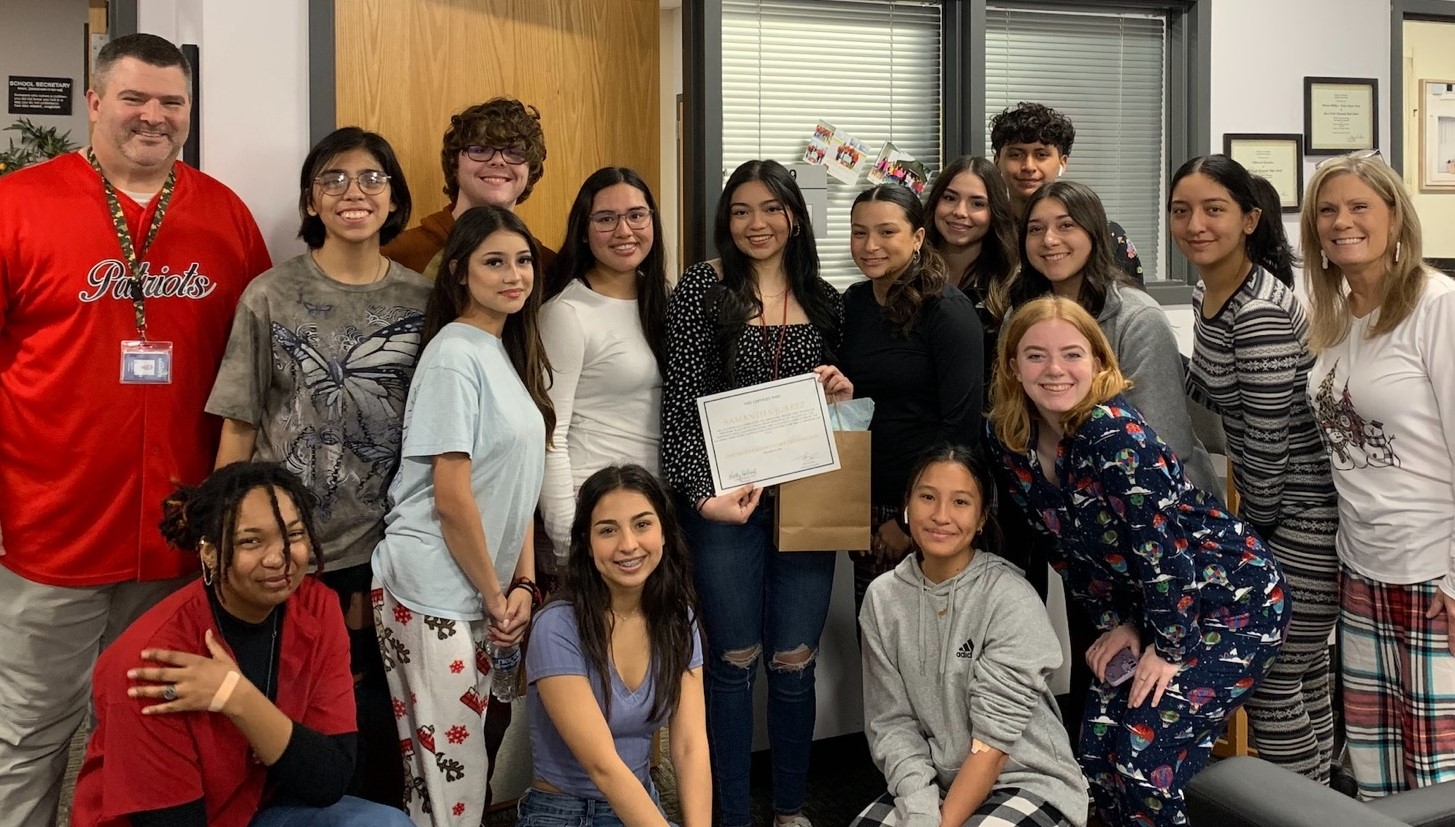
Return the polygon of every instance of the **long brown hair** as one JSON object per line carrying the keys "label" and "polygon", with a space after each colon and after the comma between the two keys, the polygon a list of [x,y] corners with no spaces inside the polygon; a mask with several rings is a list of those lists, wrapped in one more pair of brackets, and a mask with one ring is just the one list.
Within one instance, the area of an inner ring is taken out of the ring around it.
{"label": "long brown hair", "polygon": [[1422,259],[1422,236],[1419,218],[1403,182],[1381,158],[1348,155],[1325,162],[1315,173],[1309,185],[1300,220],[1301,241],[1304,252],[1304,270],[1311,298],[1310,327],[1310,349],[1317,353],[1341,343],[1349,333],[1351,322],[1343,271],[1331,261],[1324,267],[1318,228],[1319,197],[1324,183],[1339,175],[1354,175],[1370,187],[1391,211],[1392,236],[1384,256],[1386,274],[1379,282],[1378,315],[1365,334],[1370,338],[1390,332],[1412,313],[1424,289],[1428,271]]}
{"label": "long brown hair", "polygon": [[1021,266],[1015,275],[1005,283],[1004,292],[992,297],[998,302],[1017,307],[1030,300],[1053,292],[1052,282],[1032,265],[1027,254],[1028,230],[1034,208],[1043,201],[1053,199],[1062,203],[1072,221],[1088,235],[1092,246],[1088,258],[1080,273],[1082,280],[1078,298],[1081,305],[1094,317],[1100,314],[1114,283],[1131,284],[1116,263],[1113,253],[1114,246],[1105,211],[1099,196],[1088,185],[1065,179],[1060,179],[1041,187],[1028,198],[1020,225],[1020,244]]}
{"label": "long brown hair", "polygon": [[929,245],[942,253],[945,242],[935,219],[939,204],[956,177],[963,173],[974,175],[985,187],[990,217],[990,223],[979,254],[963,273],[949,274],[951,282],[965,292],[984,302],[988,310],[998,319],[1003,318],[1008,306],[1003,287],[1019,266],[1019,236],[1013,212],[1011,195],[1003,176],[993,162],[981,156],[961,156],[948,164],[937,176],[925,199],[927,215],[926,238]]}
{"label": "long brown hair", "polygon": [[1002,329],[997,356],[991,417],[997,439],[1008,449],[1020,453],[1027,449],[1035,407],[1027,395],[1013,366],[1019,343],[1031,327],[1042,321],[1060,319],[1069,322],[1089,343],[1092,356],[1099,361],[1100,367],[1085,398],[1061,416],[1061,426],[1064,433],[1074,433],[1088,418],[1095,407],[1130,388],[1132,383],[1121,373],[1111,346],[1095,320],[1081,305],[1064,297],[1050,295],[1032,300],[1017,309]]}
{"label": "long brown hair", "polygon": [[511,362],[544,419],[548,448],[551,443],[557,417],[547,391],[551,383],[551,367],[540,336],[538,320],[545,288],[540,267],[540,250],[524,222],[512,212],[501,207],[490,205],[470,208],[455,223],[440,254],[440,265],[433,291],[427,304],[421,344],[421,350],[448,324],[459,318],[468,307],[471,300],[465,279],[470,256],[491,234],[502,230],[517,234],[525,240],[532,256],[533,282],[524,307],[506,318],[501,338]]}
{"label": "long brown hair", "polygon": [[642,588],[641,611],[647,628],[651,651],[652,696],[648,718],[653,720],[675,709],[680,698],[681,678],[692,658],[696,600],[687,548],[672,499],[660,481],[638,464],[606,466],[591,475],[580,487],[566,566],[566,589],[552,600],[568,603],[574,611],[582,653],[595,673],[595,681],[603,693],[604,712],[609,718],[612,700],[610,656],[614,619],[608,620],[611,608],[611,593],[594,561],[590,538],[594,509],[606,495],[618,491],[636,492],[646,498],[657,516],[663,539],[662,556],[656,569],[648,576]]}
{"label": "long brown hair", "polygon": [[[901,271],[892,275],[892,282],[881,311],[886,322],[901,335],[908,335],[917,324],[924,306],[939,299],[943,292],[947,279],[944,261],[932,245],[925,242]],[[854,201],[851,210],[866,202],[887,202],[897,206],[911,233],[925,228],[926,210],[911,190],[899,184],[882,184],[861,192]]]}

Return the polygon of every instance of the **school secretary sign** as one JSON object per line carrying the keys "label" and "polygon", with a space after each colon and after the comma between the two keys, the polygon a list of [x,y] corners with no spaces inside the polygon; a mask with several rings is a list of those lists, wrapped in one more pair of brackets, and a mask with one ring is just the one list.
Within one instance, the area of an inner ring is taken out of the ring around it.
{"label": "school secretary sign", "polygon": [[11,75],[8,79],[8,113],[13,114],[27,114],[61,116],[72,115],[72,98],[73,82],[72,78],[54,77],[22,76]]}

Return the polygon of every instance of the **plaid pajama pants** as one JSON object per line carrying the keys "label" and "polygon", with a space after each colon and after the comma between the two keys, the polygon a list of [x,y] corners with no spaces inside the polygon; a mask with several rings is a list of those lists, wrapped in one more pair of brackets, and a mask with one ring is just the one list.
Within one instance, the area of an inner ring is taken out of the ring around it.
{"label": "plaid pajama pants", "polygon": [[[1036,796],[1014,788],[995,789],[971,818],[965,822],[965,827],[1072,827],[1073,823],[1052,806]],[[851,822],[850,827],[895,827],[900,824],[895,815],[894,796],[889,792],[873,802]]]}
{"label": "plaid pajama pants", "polygon": [[1339,639],[1345,722],[1351,764],[1362,798],[1382,797],[1405,790],[1455,780],[1455,658],[1449,650],[1448,620],[1445,615],[1432,619],[1425,617],[1437,590],[1435,581],[1405,585],[1379,583],[1344,568],[1341,573],[1342,587]]}

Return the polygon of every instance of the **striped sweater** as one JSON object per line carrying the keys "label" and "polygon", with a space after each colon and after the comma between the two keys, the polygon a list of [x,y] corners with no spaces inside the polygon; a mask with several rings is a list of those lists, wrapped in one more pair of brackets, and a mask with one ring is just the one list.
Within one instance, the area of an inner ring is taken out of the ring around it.
{"label": "striped sweater", "polygon": [[1238,289],[1211,317],[1203,308],[1204,285],[1199,281],[1193,297],[1195,323],[1194,348],[1188,378],[1189,394],[1221,415],[1241,504],[1240,515],[1268,538],[1279,523],[1309,506],[1332,504],[1336,499],[1326,450],[1311,412],[1306,393],[1307,377],[1315,359],[1308,347],[1308,323],[1304,312],[1292,290],[1256,266]]}

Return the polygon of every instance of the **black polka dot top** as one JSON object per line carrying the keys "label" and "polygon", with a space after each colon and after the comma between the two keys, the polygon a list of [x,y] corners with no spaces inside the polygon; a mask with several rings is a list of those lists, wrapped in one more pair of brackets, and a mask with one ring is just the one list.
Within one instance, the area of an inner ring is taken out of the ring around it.
{"label": "black polka dot top", "polygon": [[[684,272],[670,298],[667,313],[667,374],[663,395],[662,428],[662,467],[665,480],[691,503],[713,495],[713,485],[696,402],[697,397],[804,373],[831,361],[824,334],[811,323],[789,324],[784,336],[777,377],[773,376],[773,361],[782,327],[747,325],[739,338],[733,381],[729,384],[726,368],[717,346],[717,319],[709,319],[704,303],[709,289],[718,283],[717,273],[709,262],[695,263]],[[843,309],[838,292],[824,282],[825,295],[832,295],[836,328],[827,334],[836,338],[842,326]]]}

